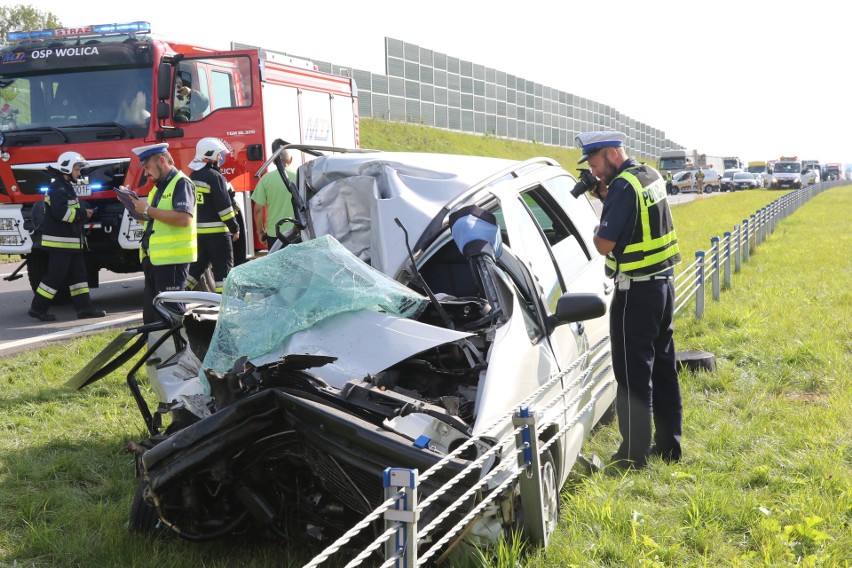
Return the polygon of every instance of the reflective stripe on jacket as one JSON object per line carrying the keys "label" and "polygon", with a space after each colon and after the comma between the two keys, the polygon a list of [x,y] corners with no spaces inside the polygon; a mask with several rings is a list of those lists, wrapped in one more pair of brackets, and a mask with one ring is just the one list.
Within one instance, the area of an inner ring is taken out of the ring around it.
{"label": "reflective stripe on jacket", "polygon": [[613,278],[618,272],[628,277],[637,277],[657,274],[672,267],[680,262],[679,248],[666,196],[665,184],[657,170],[644,165],[621,171],[618,177],[626,180],[633,189],[636,196],[636,222],[629,242],[617,259],[611,252],[606,257],[606,275]]}
{"label": "reflective stripe on jacket", "polygon": [[[182,227],[170,225],[157,220],[150,220],[146,223],[153,223],[153,229],[149,237],[147,253],[153,265],[181,264],[194,262],[197,258],[196,223],[194,216],[189,227]],[[172,200],[174,190],[179,179],[186,179],[188,183],[192,183],[186,175],[179,171],[164,188],[162,196],[156,206],[158,209],[173,210]],[[148,204],[155,202],[158,189],[155,185],[148,197]],[[144,258],[146,252],[140,248],[140,258]]]}
{"label": "reflective stripe on jacket", "polygon": [[83,225],[87,217],[85,209],[79,200],[73,185],[59,174],[51,184],[45,198],[45,218],[43,223],[41,243],[43,247],[73,251],[78,251],[85,248],[85,241],[83,237]]}
{"label": "reflective stripe on jacket", "polygon": [[193,172],[189,177],[196,189],[196,202],[197,232],[199,236],[214,234],[235,233],[239,230],[235,218],[236,213],[227,190],[228,182],[221,173],[208,164],[199,170]]}

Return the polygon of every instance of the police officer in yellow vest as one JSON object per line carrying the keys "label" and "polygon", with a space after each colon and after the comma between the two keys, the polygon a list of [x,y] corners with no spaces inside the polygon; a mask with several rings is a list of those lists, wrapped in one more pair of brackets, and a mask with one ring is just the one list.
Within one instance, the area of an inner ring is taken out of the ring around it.
{"label": "police officer in yellow vest", "polygon": [[[145,175],[156,184],[145,199],[136,199],[134,205],[136,212],[144,216],[146,223],[140,249],[140,255],[145,279],[143,317],[144,324],[155,322],[160,320],[153,307],[153,300],[160,292],[185,290],[186,280],[189,264],[197,259],[196,221],[195,216],[196,200],[195,189],[189,178],[175,167],[173,157],[169,154],[167,142],[134,148],[133,152],[141,162]],[[182,306],[176,305],[174,309],[181,310]]]}
{"label": "police officer in yellow vest", "polygon": [[673,338],[674,297],[673,268],[681,259],[671,215],[666,199],[665,182],[656,170],[627,157],[624,147],[626,137],[621,132],[586,132],[575,138],[584,155],[578,163],[588,162],[591,170],[601,181],[592,192],[603,201],[601,219],[594,241],[597,250],[606,257],[606,273],[614,279],[615,288],[610,314],[613,367],[618,385],[616,407],[622,443],[610,461],[616,468],[644,467],[649,456],[658,456],[671,463],[681,458],[682,403]]}

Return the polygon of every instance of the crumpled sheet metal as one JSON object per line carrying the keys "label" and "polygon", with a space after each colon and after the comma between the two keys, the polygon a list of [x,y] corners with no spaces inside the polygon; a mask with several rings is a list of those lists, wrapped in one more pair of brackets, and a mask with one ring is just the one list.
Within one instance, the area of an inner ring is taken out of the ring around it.
{"label": "crumpled sheet metal", "polygon": [[208,394],[210,389],[202,370],[210,368],[219,373],[226,373],[240,357],[257,358],[275,351],[287,337],[338,314],[368,309],[408,318],[424,309],[428,300],[360,260],[331,236],[324,236],[307,242],[290,245],[277,252],[233,268],[225,282],[219,316],[210,346],[202,364],[200,377]]}

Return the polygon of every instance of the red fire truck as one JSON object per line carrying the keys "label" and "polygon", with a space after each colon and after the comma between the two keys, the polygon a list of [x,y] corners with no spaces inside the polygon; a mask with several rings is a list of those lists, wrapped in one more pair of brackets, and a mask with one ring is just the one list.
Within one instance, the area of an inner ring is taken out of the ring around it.
{"label": "red fire truck", "polygon": [[[77,186],[78,195],[97,211],[88,226],[86,258],[91,288],[97,286],[99,269],[122,273],[139,271],[138,250],[143,228],[127,214],[113,190],[120,185],[129,186],[145,196],[151,185],[132,156],[131,148],[162,141],[168,142],[177,167],[186,171],[199,138],[219,137],[230,150],[221,170],[234,187],[246,226],[237,245],[248,257],[254,254],[253,229],[249,193],[258,184],[255,174],[271,151],[271,141],[279,137],[287,142],[353,148],[359,145],[356,85],[352,79],[317,71],[313,64],[257,49],[220,51],[152,37],[147,21],[8,33],[9,44],[0,49],[0,102],[3,118],[0,128],[0,254],[20,254],[26,261],[31,285],[36,288],[46,268],[46,256],[33,236],[30,215],[33,203],[42,200],[52,178],[47,168],[65,150],[79,151],[92,166],[85,181]],[[178,82],[192,89],[188,101],[175,91]],[[294,163],[311,158],[297,152]]]}

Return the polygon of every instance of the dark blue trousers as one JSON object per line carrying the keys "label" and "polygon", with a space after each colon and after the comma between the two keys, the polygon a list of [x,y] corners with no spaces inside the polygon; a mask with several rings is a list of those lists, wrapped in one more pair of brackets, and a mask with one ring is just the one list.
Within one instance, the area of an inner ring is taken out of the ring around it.
{"label": "dark blue trousers", "polygon": [[[145,324],[161,321],[162,317],[157,313],[153,306],[153,300],[160,292],[171,291],[182,291],[186,289],[186,280],[189,264],[153,265],[150,261],[150,257],[145,257],[142,262],[145,283],[144,290],[143,320]],[[170,304],[170,308],[176,311],[183,311],[184,305],[180,304]]]}
{"label": "dark blue trousers", "polygon": [[646,464],[652,437],[652,416],[656,450],[669,459],[680,460],[683,411],[673,338],[674,288],[672,279],[632,282],[628,290],[616,290],[610,314],[612,356],[614,372],[618,387],[617,391],[616,408],[622,442],[616,454],[616,459],[628,459],[639,465]]}

